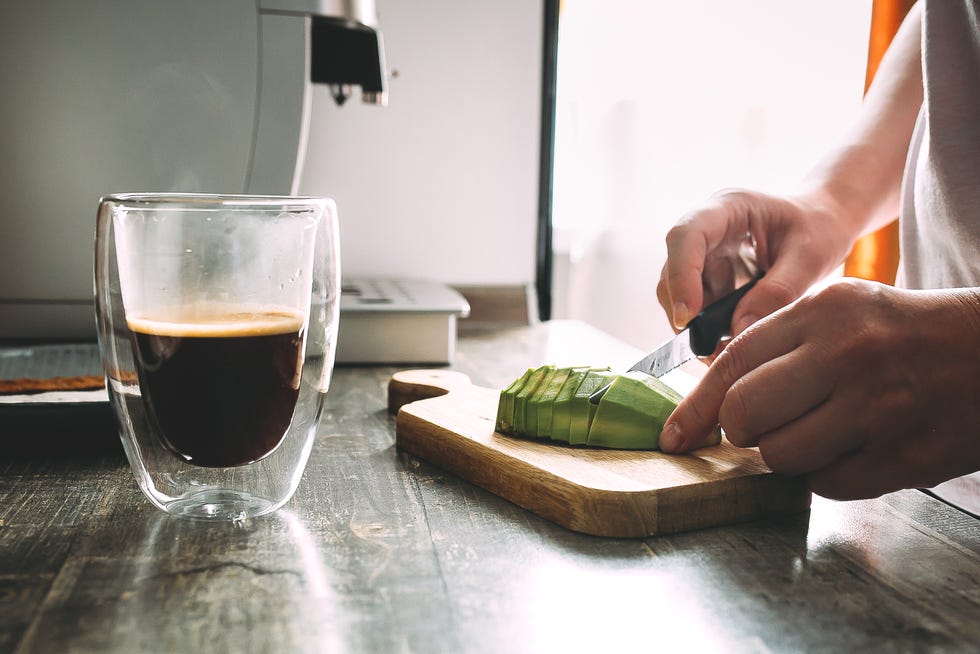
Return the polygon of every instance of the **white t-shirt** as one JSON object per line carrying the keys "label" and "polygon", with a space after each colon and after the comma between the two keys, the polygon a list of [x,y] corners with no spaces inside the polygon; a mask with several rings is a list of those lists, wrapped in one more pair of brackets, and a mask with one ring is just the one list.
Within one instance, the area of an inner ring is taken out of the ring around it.
{"label": "white t-shirt", "polygon": [[901,255],[898,280],[899,286],[918,289],[980,287],[980,21],[980,3],[963,0],[924,0],[922,44],[924,100],[911,144],[904,185],[901,215]]}
{"label": "white t-shirt", "polygon": [[[900,216],[901,254],[897,285],[913,289],[980,287],[980,3],[968,0],[923,0],[922,47],[924,99],[911,143],[905,176]],[[980,472],[944,483],[932,490],[937,496],[980,516]]]}

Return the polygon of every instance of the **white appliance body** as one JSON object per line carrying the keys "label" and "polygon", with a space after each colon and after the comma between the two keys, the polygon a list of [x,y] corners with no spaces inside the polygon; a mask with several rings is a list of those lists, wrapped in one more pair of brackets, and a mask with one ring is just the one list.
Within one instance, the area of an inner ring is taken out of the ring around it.
{"label": "white appliance body", "polygon": [[302,170],[310,112],[310,37],[312,16],[339,16],[344,20],[372,21],[373,2],[354,3],[349,0],[107,0],[94,3],[71,0],[24,0],[4,5],[4,38],[0,40],[0,84],[4,91],[0,117],[0,338],[95,340],[92,273],[95,214],[100,196],[120,192],[294,193]]}

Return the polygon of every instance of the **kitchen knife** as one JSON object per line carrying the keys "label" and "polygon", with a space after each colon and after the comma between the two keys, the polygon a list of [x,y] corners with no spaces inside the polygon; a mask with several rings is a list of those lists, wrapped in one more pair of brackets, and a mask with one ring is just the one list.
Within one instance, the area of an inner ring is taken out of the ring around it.
{"label": "kitchen knife", "polygon": [[[684,329],[668,341],[646,355],[629,368],[629,372],[638,371],[646,373],[658,378],[695,357],[705,357],[714,353],[721,339],[731,335],[731,323],[734,310],[740,300],[757,282],[764,275],[760,272],[748,283],[704,308]],[[589,401],[596,405],[608,388],[608,384],[591,395]]]}

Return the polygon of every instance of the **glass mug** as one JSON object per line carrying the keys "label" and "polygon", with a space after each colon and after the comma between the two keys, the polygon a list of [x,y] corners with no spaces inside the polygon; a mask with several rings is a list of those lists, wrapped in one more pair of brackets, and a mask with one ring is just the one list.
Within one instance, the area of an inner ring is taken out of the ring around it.
{"label": "glass mug", "polygon": [[98,212],[95,267],[96,309],[100,351],[109,395],[127,457],[142,491],[156,507],[174,515],[239,521],[274,511],[291,497],[299,483],[312,447],[332,373],[339,313],[340,279],[336,208],[329,199],[267,196],[182,194],[121,194],[102,197]]}

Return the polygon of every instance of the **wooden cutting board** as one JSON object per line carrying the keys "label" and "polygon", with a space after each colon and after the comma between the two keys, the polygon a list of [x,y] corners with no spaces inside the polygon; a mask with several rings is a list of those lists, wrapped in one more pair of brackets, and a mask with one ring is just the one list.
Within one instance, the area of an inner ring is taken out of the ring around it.
{"label": "wooden cutting board", "polygon": [[570,530],[606,537],[643,537],[740,522],[807,510],[811,497],[804,481],[771,473],[755,449],[740,449],[723,440],[719,446],[702,448],[686,455],[671,455],[650,451],[632,451],[583,448],[508,436],[494,432],[499,390],[474,386],[465,374],[444,370],[409,370],[395,373],[388,383],[388,407],[396,416],[396,442],[398,447]]}

